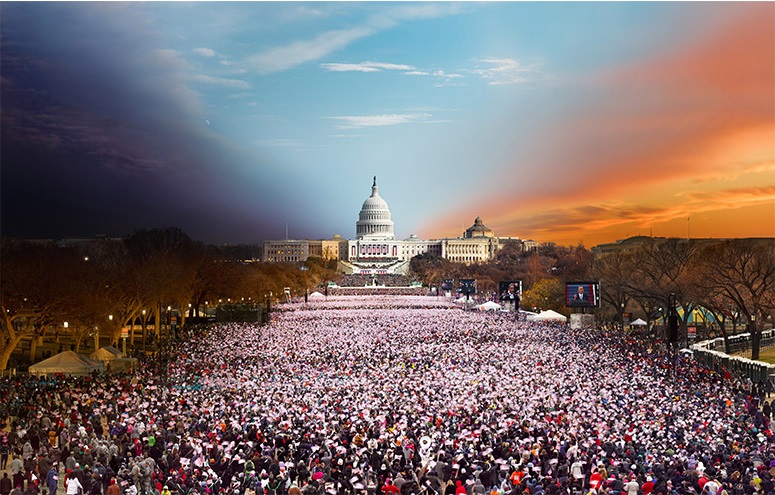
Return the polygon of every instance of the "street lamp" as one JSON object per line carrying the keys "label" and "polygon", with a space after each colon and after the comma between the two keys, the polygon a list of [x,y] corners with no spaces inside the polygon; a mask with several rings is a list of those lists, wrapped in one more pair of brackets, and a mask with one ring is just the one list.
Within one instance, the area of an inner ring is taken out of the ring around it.
{"label": "street lamp", "polygon": [[622,333],[624,330],[624,315],[625,303],[623,302],[621,302],[621,317],[620,319],[621,323],[621,327]]}

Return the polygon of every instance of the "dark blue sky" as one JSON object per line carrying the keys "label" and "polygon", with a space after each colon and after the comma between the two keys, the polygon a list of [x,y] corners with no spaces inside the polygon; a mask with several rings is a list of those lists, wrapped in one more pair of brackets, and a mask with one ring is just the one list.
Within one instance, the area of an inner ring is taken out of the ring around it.
{"label": "dark blue sky", "polygon": [[120,237],[139,227],[178,226],[196,239],[217,243],[255,242],[283,231],[285,222],[300,223],[276,212],[286,206],[271,181],[241,180],[240,166],[248,161],[260,169],[262,156],[245,154],[206,129],[199,112],[199,97],[185,86],[173,55],[159,50],[144,28],[132,28],[145,21],[131,11],[118,13],[105,3],[2,3],[2,149],[2,234],[34,238],[91,236],[97,234]]}

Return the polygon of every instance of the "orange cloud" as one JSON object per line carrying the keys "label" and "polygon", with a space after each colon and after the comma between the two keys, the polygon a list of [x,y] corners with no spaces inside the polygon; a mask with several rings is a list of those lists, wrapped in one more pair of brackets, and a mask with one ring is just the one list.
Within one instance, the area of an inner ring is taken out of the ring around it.
{"label": "orange cloud", "polygon": [[[592,78],[584,92],[597,101],[544,130],[533,148],[519,154],[520,162],[504,164],[509,170],[522,169],[520,174],[504,174],[505,180],[514,175],[527,184],[505,183],[507,193],[496,191],[473,212],[467,204],[468,217],[478,214],[500,235],[516,235],[537,240],[559,242],[559,238],[585,242],[607,236],[606,242],[617,239],[636,228],[686,218],[696,212],[735,210],[745,207],[775,206],[773,166],[775,156],[775,3],[733,4],[725,22],[702,39],[651,58]],[[775,235],[772,217],[765,214],[755,228],[759,235]],[[718,224],[713,237],[730,236],[737,226]],[[451,226],[465,214],[457,213],[433,224]],[[449,235],[449,231],[437,230],[437,236]]]}

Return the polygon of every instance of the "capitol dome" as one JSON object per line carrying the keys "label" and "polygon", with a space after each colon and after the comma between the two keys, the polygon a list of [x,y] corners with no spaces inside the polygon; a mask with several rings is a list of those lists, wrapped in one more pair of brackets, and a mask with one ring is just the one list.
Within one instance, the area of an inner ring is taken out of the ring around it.
{"label": "capitol dome", "polygon": [[363,204],[359,215],[359,219],[356,224],[356,239],[394,239],[394,224],[391,218],[389,207],[383,198],[379,196],[375,175],[373,183],[371,196],[366,199]]}

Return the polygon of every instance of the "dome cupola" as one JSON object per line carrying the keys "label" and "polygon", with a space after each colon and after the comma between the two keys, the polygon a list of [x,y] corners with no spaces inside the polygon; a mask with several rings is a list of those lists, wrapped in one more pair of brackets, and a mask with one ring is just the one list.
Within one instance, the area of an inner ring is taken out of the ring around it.
{"label": "dome cupola", "polygon": [[356,226],[356,239],[394,239],[394,224],[391,218],[390,211],[386,202],[379,194],[375,176],[373,182],[371,194],[363,203]]}

